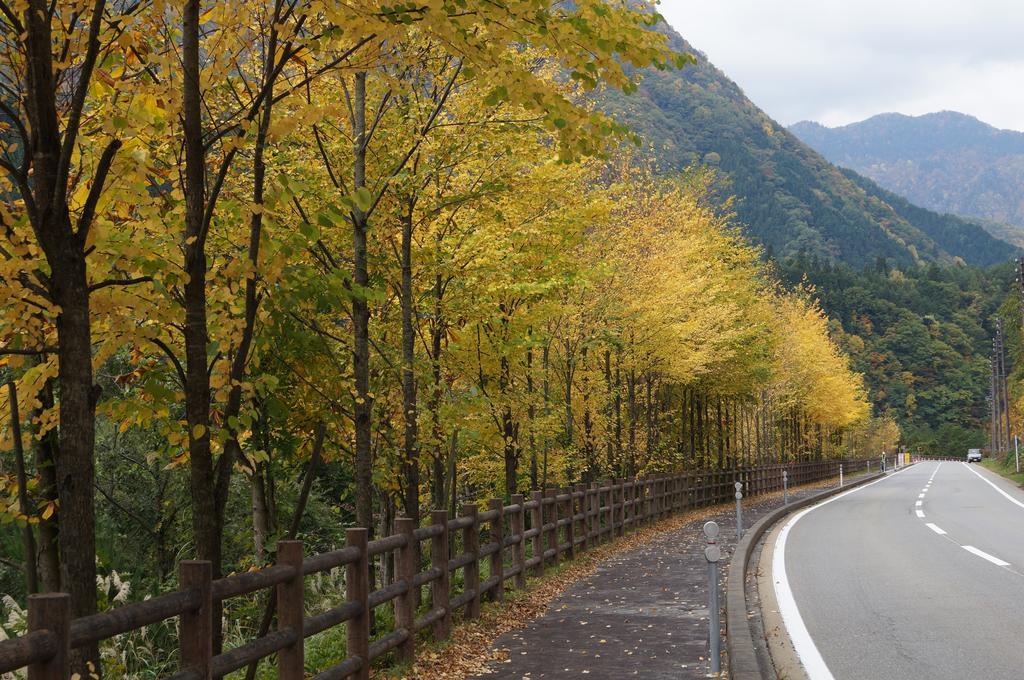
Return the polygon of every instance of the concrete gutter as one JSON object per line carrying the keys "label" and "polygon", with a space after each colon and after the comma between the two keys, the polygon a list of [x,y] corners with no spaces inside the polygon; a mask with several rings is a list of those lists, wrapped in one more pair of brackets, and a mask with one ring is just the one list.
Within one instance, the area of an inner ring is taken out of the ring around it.
{"label": "concrete gutter", "polygon": [[775,680],[772,669],[762,668],[758,662],[755,646],[747,616],[747,608],[745,582],[750,559],[755,547],[767,530],[782,518],[795,511],[815,504],[829,497],[883,477],[883,472],[845,483],[843,487],[834,487],[776,509],[748,529],[734,551],[730,563],[726,594],[726,642],[730,680]]}

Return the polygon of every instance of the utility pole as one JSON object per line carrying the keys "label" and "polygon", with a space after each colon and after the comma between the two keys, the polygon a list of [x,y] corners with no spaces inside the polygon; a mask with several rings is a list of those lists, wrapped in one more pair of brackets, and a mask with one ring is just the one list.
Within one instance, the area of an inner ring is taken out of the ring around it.
{"label": "utility pole", "polygon": [[1002,438],[1000,430],[1000,425],[1001,421],[1000,412],[1001,407],[997,389],[997,365],[995,357],[995,344],[993,340],[993,350],[990,360],[990,399],[992,418],[992,447],[994,454],[998,455],[1001,450]]}
{"label": "utility pole", "polygon": [[991,361],[990,364],[990,393],[988,396],[987,401],[990,408],[991,418],[991,443],[990,447],[993,454],[996,452],[996,436],[997,438],[996,428],[997,418],[996,420],[994,393],[994,375],[991,369]]}
{"label": "utility pole", "polygon": [[1011,441],[1011,428],[1009,408],[1009,400],[1005,359],[1003,327],[1002,319],[997,317],[996,322],[996,348],[998,367],[998,381],[997,388],[1001,393],[1004,423],[1003,434],[1005,442],[1005,451],[1009,452]]}

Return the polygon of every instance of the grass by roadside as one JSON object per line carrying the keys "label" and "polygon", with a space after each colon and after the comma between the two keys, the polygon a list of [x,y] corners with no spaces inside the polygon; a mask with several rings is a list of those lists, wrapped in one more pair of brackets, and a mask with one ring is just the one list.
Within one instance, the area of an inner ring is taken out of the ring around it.
{"label": "grass by roadside", "polygon": [[[1002,459],[996,458],[991,458],[983,460],[981,464],[986,468],[1012,481],[1020,487],[1024,488],[1024,472],[1016,474],[1014,456],[1012,452],[1008,456]],[[1024,460],[1022,460],[1022,470],[1024,470]]]}

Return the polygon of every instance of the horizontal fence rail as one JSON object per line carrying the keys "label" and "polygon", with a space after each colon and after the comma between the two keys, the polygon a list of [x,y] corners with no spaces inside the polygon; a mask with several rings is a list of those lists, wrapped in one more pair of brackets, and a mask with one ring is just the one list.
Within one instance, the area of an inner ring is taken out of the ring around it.
{"label": "horizontal fence rail", "polygon": [[[433,640],[447,640],[457,612],[467,621],[479,616],[482,598],[502,603],[507,588],[524,589],[527,578],[636,529],[686,510],[732,501],[735,481],[742,482],[745,498],[783,490],[783,471],[792,487],[838,476],[841,464],[846,475],[869,469],[874,460],[829,460],[614,480],[513,496],[508,506],[500,499],[489,500],[486,511],[476,504],[464,504],[457,518],[442,510],[432,512],[428,526],[416,527],[412,519],[395,519],[395,534],[369,542],[366,528],[347,529],[345,548],[305,557],[302,541],[279,541],[276,565],[215,580],[209,561],[184,561],[179,564],[180,590],[72,621],[68,596],[60,593],[28,596],[28,633],[0,644],[0,674],[28,667],[31,679],[67,680],[70,650],[177,617],[180,670],[173,680],[203,680],[220,677],[275,654],[279,679],[300,680],[305,677],[304,639],[343,624],[347,627],[347,653],[343,661],[314,675],[315,680],[368,679],[372,662],[393,651],[398,662],[412,663],[416,656],[417,634],[428,629]],[[277,629],[218,655],[212,652],[214,602],[273,589],[276,597]],[[345,598],[328,610],[307,616],[303,580],[308,575],[345,568]],[[394,558],[394,581],[371,589],[375,559]],[[393,626],[371,637],[373,610],[389,603],[393,609]],[[461,586],[452,578],[461,572]]]}

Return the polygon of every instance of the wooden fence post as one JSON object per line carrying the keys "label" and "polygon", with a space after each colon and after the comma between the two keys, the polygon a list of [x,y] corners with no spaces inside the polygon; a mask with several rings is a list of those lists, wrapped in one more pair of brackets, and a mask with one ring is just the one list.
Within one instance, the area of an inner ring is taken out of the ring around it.
{"label": "wooden fence post", "polygon": [[180,671],[192,671],[204,680],[212,679],[212,595],[211,591],[212,573],[212,565],[210,561],[187,560],[179,563],[179,584],[182,589],[188,590],[193,589],[198,590],[200,597],[200,604],[197,609],[185,612],[179,616],[179,629]]}
{"label": "wooden fence post", "polygon": [[513,564],[517,571],[514,580],[515,587],[520,590],[526,587],[525,549],[526,540],[524,536],[525,528],[525,501],[522,493],[511,496],[511,504],[518,507],[518,511],[514,513],[510,519],[510,531],[519,537],[518,541],[513,547]]}
{"label": "wooden fence post", "polygon": [[70,639],[70,625],[71,621],[70,604],[70,595],[62,593],[32,594],[28,598],[28,631],[48,630],[56,637],[56,653],[47,661],[33,664],[28,667],[28,680],[65,680],[69,677]]}
{"label": "wooden fence post", "polygon": [[475,503],[467,503],[462,506],[462,516],[471,518],[471,524],[462,530],[464,551],[470,554],[473,559],[464,567],[464,587],[466,592],[471,592],[472,596],[465,607],[464,620],[478,619],[480,612],[480,600],[479,555],[479,531],[478,508]]}
{"label": "wooden fence post", "polygon": [[634,528],[632,517],[633,516],[632,505],[632,481],[623,477],[622,488],[623,499],[622,502],[622,515],[623,531]]}
{"label": "wooden fence post", "polygon": [[544,551],[544,531],[543,492],[535,490],[531,492],[531,499],[535,506],[531,510],[531,528],[537,530],[532,539],[532,557],[538,559],[533,568],[533,572],[535,576],[541,576],[544,570],[545,562],[543,555]]}
{"label": "wooden fence post", "polygon": [[557,498],[558,494],[557,488],[551,488],[546,491],[546,499],[550,500],[549,507],[549,514],[551,528],[549,535],[549,549],[554,549],[554,554],[552,560],[552,566],[558,567],[560,555],[559,544],[559,529],[558,525],[559,517],[559,510]]}
{"label": "wooden fence post", "polygon": [[644,506],[643,511],[645,524],[654,524],[654,480],[649,477],[644,477],[643,484],[643,490]]}
{"label": "wooden fence post", "polygon": [[278,584],[276,588],[278,631],[292,631],[297,637],[296,642],[280,650],[277,655],[278,667],[278,678],[285,680],[304,680],[304,637],[303,633],[304,603],[303,542],[295,540],[282,540],[277,543],[277,564],[293,567],[294,575],[285,582]]}
{"label": "wooden fence post", "polygon": [[665,505],[665,478],[663,474],[658,474],[655,479],[655,496],[656,500],[655,521],[658,521],[663,518]]}
{"label": "wooden fence post", "polygon": [[497,516],[490,523],[491,540],[497,543],[497,550],[490,557],[490,571],[492,577],[497,576],[498,582],[491,594],[491,601],[504,602],[504,507],[502,499],[497,498],[489,501],[489,510],[497,512]]}
{"label": "wooden fence post", "polygon": [[567,523],[565,535],[568,545],[566,559],[570,561],[574,559],[576,554],[575,543],[575,499],[573,487],[570,486],[565,489],[568,496],[565,506]]}
{"label": "wooden fence post", "polygon": [[419,569],[419,543],[414,537],[415,519],[400,517],[395,519],[395,533],[406,536],[406,544],[396,551],[396,578],[403,580],[406,584],[406,592],[395,599],[395,628],[405,628],[408,634],[407,638],[397,649],[397,657],[400,663],[411,664],[415,658],[415,617],[417,597],[413,581]]}
{"label": "wooden fence post", "polygon": [[348,528],[346,532],[346,546],[357,548],[361,554],[358,559],[346,566],[346,601],[355,602],[361,605],[359,613],[347,622],[347,658],[360,658],[361,663],[358,671],[350,677],[360,680],[369,680],[370,665],[369,650],[370,624],[373,613],[369,608],[368,600],[369,592],[369,558],[367,549],[368,533],[366,528]]}
{"label": "wooden fence post", "polygon": [[588,515],[587,525],[592,547],[596,547],[600,545],[600,516],[599,512],[600,502],[599,484],[595,482],[591,482],[589,486],[587,499]]}
{"label": "wooden fence post", "polygon": [[581,533],[580,553],[585,552],[589,547],[589,541],[587,521],[588,503],[586,488],[585,484],[578,484],[573,488],[574,498],[578,498],[579,502],[579,509],[581,514],[581,518],[579,522],[579,529]]}
{"label": "wooden fence post", "polygon": [[614,480],[613,491],[613,499],[617,498],[617,507],[613,514],[613,522],[615,525],[615,531],[614,535],[620,537],[624,535],[625,529],[625,478],[619,478]]}
{"label": "wooden fence post", "polygon": [[450,602],[449,542],[448,517],[447,510],[434,510],[431,514],[432,525],[439,525],[442,529],[431,541],[431,567],[440,571],[440,576],[431,584],[431,605],[433,609],[444,609],[444,614],[433,624],[432,632],[435,643],[448,638],[452,620]]}
{"label": "wooden fence post", "polygon": [[611,543],[615,541],[615,480],[609,477],[608,480],[608,493],[606,499],[609,504],[605,507],[604,516],[604,520],[607,525],[605,529],[608,534],[608,542]]}

